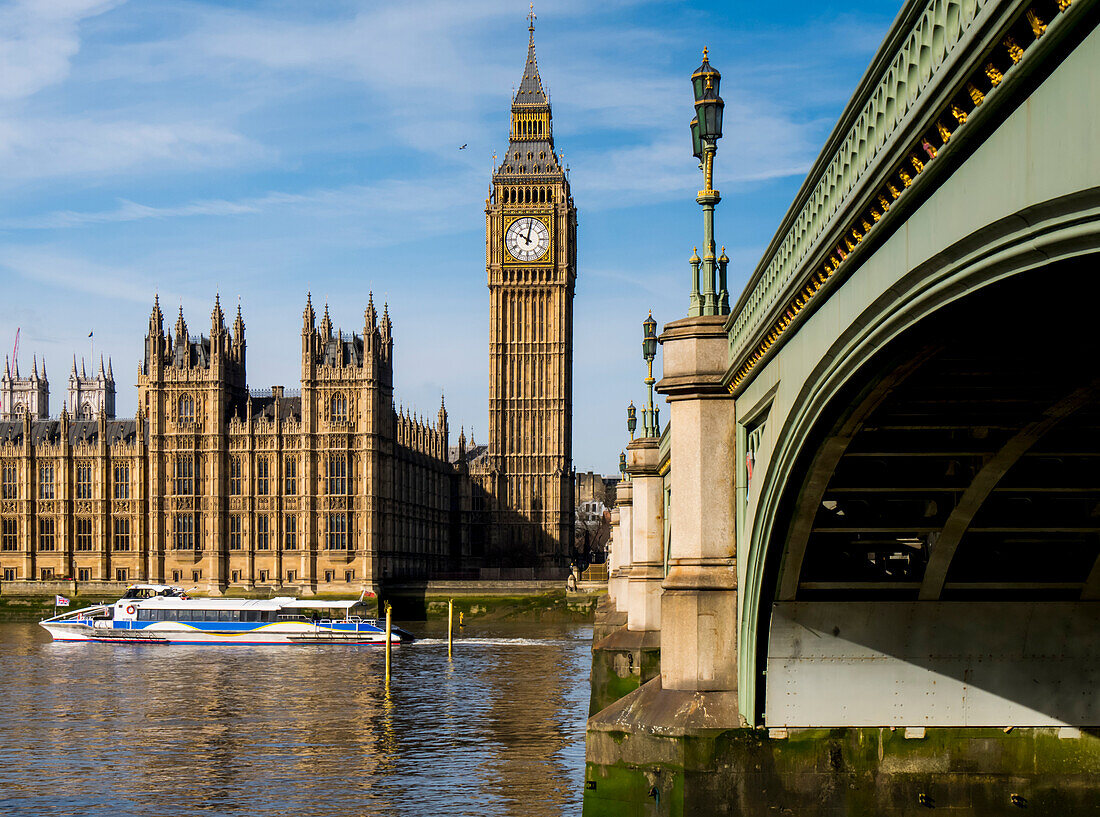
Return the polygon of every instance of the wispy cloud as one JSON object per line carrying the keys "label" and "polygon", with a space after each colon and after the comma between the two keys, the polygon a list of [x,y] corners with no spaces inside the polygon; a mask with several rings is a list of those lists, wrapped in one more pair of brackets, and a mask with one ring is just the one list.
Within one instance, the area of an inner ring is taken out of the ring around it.
{"label": "wispy cloud", "polygon": [[120,4],[123,0],[19,0],[0,9],[0,99],[12,100],[28,96],[47,86],[63,81],[69,74],[72,59],[80,47],[78,28],[82,20],[102,13]]}
{"label": "wispy cloud", "polygon": [[[62,254],[50,249],[6,246],[0,254],[0,268],[29,282],[59,290],[136,303],[147,303],[149,299],[149,272],[92,262],[86,259]],[[164,289],[163,294],[169,301],[181,298],[175,291]],[[167,275],[161,280],[172,280]]]}

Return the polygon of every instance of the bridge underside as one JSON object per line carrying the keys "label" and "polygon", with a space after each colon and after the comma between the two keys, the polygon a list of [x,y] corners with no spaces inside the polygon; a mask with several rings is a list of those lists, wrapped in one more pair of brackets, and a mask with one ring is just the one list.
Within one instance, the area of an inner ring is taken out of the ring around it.
{"label": "bridge underside", "polygon": [[1100,588],[1100,336],[1093,322],[1065,304],[1089,289],[1099,264],[1094,256],[1067,261],[976,291],[913,328],[865,365],[824,415],[794,472],[803,478],[787,486],[787,522],[774,528],[783,541],[769,628],[765,704],[767,725],[1095,725],[1100,719],[1092,691],[1100,680],[1096,620]]}
{"label": "bridge underside", "polygon": [[1067,293],[1088,293],[1096,280],[1097,259],[1088,257],[974,293],[904,339],[871,369],[860,390],[841,397],[850,401],[821,442],[801,491],[800,516],[792,520],[786,570],[797,572],[797,586],[785,576],[785,599],[984,599],[1069,599],[1100,598],[1100,397],[1100,335],[1093,320],[1067,308]]}

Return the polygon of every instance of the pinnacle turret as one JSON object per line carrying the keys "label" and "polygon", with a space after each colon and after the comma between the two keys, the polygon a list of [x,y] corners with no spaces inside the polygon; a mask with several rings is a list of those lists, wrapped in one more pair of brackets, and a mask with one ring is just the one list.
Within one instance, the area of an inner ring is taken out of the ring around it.
{"label": "pinnacle turret", "polygon": [[311,293],[307,291],[307,301],[303,313],[303,331],[311,331],[315,325],[315,314],[311,300]]}
{"label": "pinnacle turret", "polygon": [[377,315],[373,300],[373,292],[368,292],[368,303],[364,315],[365,329],[370,330],[377,326]]}
{"label": "pinnacle turret", "polygon": [[240,302],[238,302],[238,307],[233,326],[234,341],[239,342],[243,341],[245,328],[245,324],[242,315]]}
{"label": "pinnacle turret", "polygon": [[179,342],[186,342],[188,337],[187,332],[187,326],[185,321],[181,302],[179,309],[178,317],[175,328],[177,340]]}
{"label": "pinnacle turret", "polygon": [[225,327],[224,316],[220,303],[220,294],[216,293],[214,309],[211,314],[211,336],[216,334]]}

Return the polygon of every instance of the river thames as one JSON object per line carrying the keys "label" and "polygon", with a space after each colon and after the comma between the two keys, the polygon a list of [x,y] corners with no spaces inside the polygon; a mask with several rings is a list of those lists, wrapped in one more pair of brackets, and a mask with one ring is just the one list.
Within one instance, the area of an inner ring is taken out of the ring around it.
{"label": "river thames", "polygon": [[0,623],[0,731],[5,743],[0,773],[0,813],[19,815],[297,815],[520,815],[536,817],[579,814],[582,793],[591,629],[569,625],[505,624],[467,626],[448,661],[444,624],[403,624],[422,639],[394,650],[392,680],[386,693],[383,648],[363,646],[219,647],[56,644],[34,623]]}

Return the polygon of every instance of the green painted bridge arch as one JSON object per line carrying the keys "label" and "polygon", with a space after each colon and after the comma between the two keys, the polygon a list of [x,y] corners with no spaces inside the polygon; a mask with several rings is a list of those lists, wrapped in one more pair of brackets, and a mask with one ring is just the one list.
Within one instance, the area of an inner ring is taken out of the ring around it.
{"label": "green painted bridge arch", "polygon": [[1094,316],[1100,258],[1100,40],[1097,2],[908,2],[728,320],[730,351],[726,383],[734,398],[737,434],[738,695],[741,714],[752,724],[773,726],[902,725],[1094,725],[1100,722],[1097,616],[1100,590],[1100,343]]}

